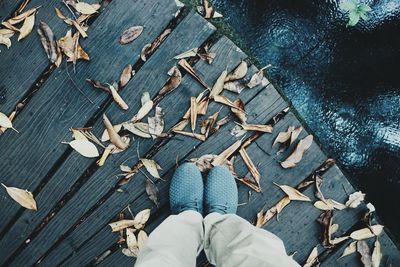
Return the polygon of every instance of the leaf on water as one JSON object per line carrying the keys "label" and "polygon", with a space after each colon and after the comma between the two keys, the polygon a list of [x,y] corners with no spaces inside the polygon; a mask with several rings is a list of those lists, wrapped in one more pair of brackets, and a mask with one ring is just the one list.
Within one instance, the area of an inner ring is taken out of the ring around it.
{"label": "leaf on water", "polygon": [[313,136],[312,135],[308,135],[298,143],[295,150],[294,151],[285,161],[281,162],[281,166],[284,168],[292,168],[296,166],[301,160],[305,151],[309,149],[312,144],[313,140]]}
{"label": "leaf on water", "polygon": [[173,129],[173,132],[179,134],[195,138],[201,141],[205,141],[206,140],[206,136],[202,134],[199,134],[191,132],[187,132],[179,130],[177,130]]}
{"label": "leaf on water", "polygon": [[381,245],[378,239],[377,238],[374,244],[374,247],[372,255],[372,267],[379,267],[382,257]]}
{"label": "leaf on water", "polygon": [[349,196],[349,197],[348,201],[344,204],[348,207],[351,208],[355,208],[359,206],[364,199],[365,198],[365,194],[360,191],[358,191],[353,193]]}
{"label": "leaf on water", "polygon": [[239,149],[242,143],[242,141],[240,140],[238,140],[234,143],[220,154],[213,160],[212,165],[215,166],[221,165],[235,152]]}
{"label": "leaf on water", "polygon": [[318,254],[318,246],[314,247],[309,255],[305,264],[303,267],[312,267],[317,266],[319,265]]}
{"label": "leaf on water", "polygon": [[132,122],[136,122],[140,120],[146,116],[151,110],[153,107],[153,101],[152,101],[148,92],[144,92],[142,95],[141,100],[142,105],[138,112],[131,120]]}
{"label": "leaf on water", "polygon": [[20,30],[20,34],[18,38],[18,42],[19,41],[23,39],[28,36],[31,32],[34,26],[35,20],[35,13],[33,13],[33,14],[29,16],[25,19],[23,24]]}
{"label": "leaf on water", "polygon": [[89,15],[96,13],[101,6],[98,4],[90,4],[83,2],[77,2],[74,7],[78,12],[82,14]]}
{"label": "leaf on water", "polygon": [[367,243],[364,241],[358,241],[357,244],[357,251],[361,256],[361,262],[363,263],[364,267],[371,267],[372,265],[372,259],[370,250]]}
{"label": "leaf on water", "polygon": [[198,112],[197,110],[198,106],[197,104],[196,97],[191,97],[190,100],[190,112],[191,126],[191,130],[194,131],[196,127],[197,116]]}
{"label": "leaf on water", "polygon": [[26,190],[14,187],[8,187],[2,183],[2,185],[6,190],[10,197],[18,203],[23,207],[29,209],[37,211],[37,206],[36,202],[32,193]]}
{"label": "leaf on water", "polygon": [[135,216],[133,226],[137,229],[143,229],[150,216],[151,212],[151,210],[150,209],[146,209],[141,211]]}
{"label": "leaf on water", "polygon": [[375,236],[379,236],[382,233],[384,226],[378,224],[376,225],[371,225],[373,226],[363,228],[355,231],[350,234],[350,238],[354,239],[355,240],[362,240],[370,238]]}
{"label": "leaf on water", "polygon": [[225,86],[222,88],[232,92],[240,94],[246,87],[246,85],[243,80],[237,80],[233,81],[227,82],[223,85]]}
{"label": "leaf on water", "polygon": [[203,80],[194,70],[190,65],[185,59],[181,59],[180,61],[179,59],[178,65],[180,66],[187,72],[203,86],[207,89],[209,88],[209,87]]}
{"label": "leaf on water", "polygon": [[85,80],[89,83],[94,87],[98,89],[100,89],[106,92],[111,93],[111,91],[109,87],[109,85],[99,82],[101,81],[91,79],[87,79]]}
{"label": "leaf on water", "polygon": [[44,22],[40,22],[39,25],[38,30],[37,30],[40,37],[40,40],[45,50],[47,56],[51,63],[55,63],[56,62],[58,57],[57,48],[57,43],[56,43],[54,35],[50,27]]}
{"label": "leaf on water", "polygon": [[124,128],[135,135],[145,138],[152,138],[152,137],[149,131],[149,124],[141,122],[135,122],[137,123],[131,122],[126,122],[122,124]]}
{"label": "leaf on water", "polygon": [[144,247],[146,240],[147,242],[148,237],[147,233],[145,231],[141,230],[140,230],[138,234],[137,243],[139,250],[140,251]]}
{"label": "leaf on water", "polygon": [[142,158],[140,160],[143,164],[147,171],[154,177],[160,179],[160,174],[159,176],[158,170],[161,170],[161,168],[154,160]]}
{"label": "leaf on water", "polygon": [[128,64],[124,69],[121,74],[119,83],[119,87],[122,88],[129,82],[132,77],[132,65],[130,64]]}
{"label": "leaf on water", "polygon": [[178,68],[175,66],[173,66],[168,72],[168,74],[170,77],[164,86],[160,89],[159,94],[160,95],[164,95],[172,91],[177,88],[180,84],[182,79],[182,75]]}
{"label": "leaf on water", "polygon": [[[262,86],[266,86],[270,83],[269,82],[264,76],[264,70],[266,67],[265,67],[261,69],[254,74],[252,76],[250,80],[247,84],[248,89],[249,88],[253,88],[261,84]],[[270,66],[266,66],[268,67]]]}
{"label": "leaf on water", "polygon": [[159,191],[155,184],[151,181],[148,179],[146,179],[145,183],[145,187],[147,195],[149,196],[150,200],[152,200],[157,207],[159,204],[158,195],[159,197]]}
{"label": "leaf on water", "polygon": [[143,26],[132,26],[123,32],[119,40],[120,44],[127,44],[133,41],[139,37],[143,31]]}
{"label": "leaf on water", "polygon": [[120,220],[109,224],[109,225],[112,229],[112,232],[117,232],[124,229],[135,225],[135,221],[133,220],[129,220],[123,219],[125,220]]}
{"label": "leaf on water", "polygon": [[154,139],[161,135],[163,130],[164,130],[164,119],[163,121],[164,114],[161,107],[157,106],[155,109],[155,116],[153,117],[148,117],[148,130],[153,139]]}
{"label": "leaf on water", "polygon": [[198,48],[193,48],[180,54],[174,57],[174,59],[180,59],[192,57],[196,56],[198,52]]}
{"label": "leaf on water", "polygon": [[246,62],[242,60],[240,64],[231,72],[228,74],[227,75],[224,82],[226,83],[227,82],[238,80],[244,78],[246,75],[248,70],[248,66]]}
{"label": "leaf on water", "polygon": [[81,140],[77,139],[79,140],[74,140],[69,143],[70,146],[76,151],[80,154],[85,157],[92,158],[100,156],[97,148],[92,142],[85,140]]}
{"label": "leaf on water", "polygon": [[103,122],[110,138],[110,141],[118,148],[122,150],[125,150],[128,146],[127,144],[123,142],[123,141],[119,135],[115,130],[111,122],[106,115],[107,114],[103,114]]}
{"label": "leaf on water", "polygon": [[311,201],[311,199],[307,196],[302,193],[296,189],[287,185],[281,185],[274,183],[274,184],[282,189],[289,198],[290,200],[307,201]]}
{"label": "leaf on water", "polygon": [[109,88],[112,96],[115,102],[124,110],[128,110],[129,108],[129,106],[127,104],[119,94],[113,85],[109,85]]}
{"label": "leaf on water", "polygon": [[268,125],[252,124],[240,124],[240,125],[244,130],[249,131],[254,131],[268,133],[272,133],[273,128],[272,126],[267,124]]}
{"label": "leaf on water", "polygon": [[340,259],[353,253],[357,251],[357,241],[354,241],[350,243],[344,250],[342,254],[339,258]]}
{"label": "leaf on water", "polygon": [[227,76],[227,70],[224,70],[220,75],[214,84],[211,90],[210,95],[209,97],[212,99],[216,96],[221,95],[219,94],[223,91],[224,83],[224,82]]}

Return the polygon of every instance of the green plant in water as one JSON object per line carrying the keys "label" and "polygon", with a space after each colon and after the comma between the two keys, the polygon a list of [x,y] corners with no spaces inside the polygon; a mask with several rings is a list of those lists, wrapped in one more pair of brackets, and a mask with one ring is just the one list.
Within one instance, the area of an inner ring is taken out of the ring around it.
{"label": "green plant in water", "polygon": [[358,23],[360,19],[367,20],[368,18],[366,14],[372,10],[367,4],[361,3],[360,3],[356,0],[345,0],[340,4],[340,8],[345,11],[348,12],[349,16],[349,20],[347,24],[347,26],[354,26]]}

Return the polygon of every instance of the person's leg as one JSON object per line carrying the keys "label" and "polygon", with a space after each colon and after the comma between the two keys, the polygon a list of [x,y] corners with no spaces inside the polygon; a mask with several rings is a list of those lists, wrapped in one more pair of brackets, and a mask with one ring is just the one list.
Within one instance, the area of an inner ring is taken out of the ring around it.
{"label": "person's leg", "polygon": [[171,215],[152,232],[145,244],[145,246],[139,253],[135,266],[138,267],[161,267],[163,266],[186,267],[196,266],[196,257],[201,249],[203,244],[204,229],[203,226],[203,181],[199,170],[194,164],[183,164],[176,170],[171,181],[170,188],[170,199],[171,213],[176,215]]}
{"label": "person's leg", "polygon": [[215,167],[209,173],[205,188],[205,195],[206,213],[208,213],[204,220],[205,235],[204,240],[204,249],[210,263],[219,267],[242,266],[251,266],[290,267],[299,266],[294,260],[287,255],[282,241],[272,233],[255,227],[245,220],[236,215],[238,197],[236,184],[234,178],[226,167]]}

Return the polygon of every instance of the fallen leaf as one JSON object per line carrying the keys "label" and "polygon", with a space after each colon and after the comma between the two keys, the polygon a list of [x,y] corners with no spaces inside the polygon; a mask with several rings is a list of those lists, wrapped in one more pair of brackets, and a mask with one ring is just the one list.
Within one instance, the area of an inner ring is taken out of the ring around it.
{"label": "fallen leaf", "polygon": [[235,80],[237,81],[233,81],[227,82],[225,83],[223,89],[225,89],[232,92],[240,94],[246,87],[246,85],[243,80]]}
{"label": "fallen leaf", "polygon": [[324,212],[319,216],[318,221],[324,228],[324,230],[322,236],[322,245],[327,248],[329,248],[333,247],[333,246],[330,241],[331,241],[331,236],[332,232],[335,232],[331,230],[332,224],[332,216],[333,214],[331,210],[329,210]]}
{"label": "fallen leaf", "polygon": [[144,248],[145,242],[147,241],[148,237],[147,233],[142,230],[140,230],[138,234],[137,243],[137,245],[139,249],[139,251]]}
{"label": "fallen leaf", "polygon": [[127,44],[133,41],[139,37],[143,31],[143,26],[132,26],[123,32],[119,40],[120,44]]}
{"label": "fallen leaf", "polygon": [[76,151],[83,156],[86,157],[91,158],[100,156],[96,146],[92,143],[90,141],[84,140],[74,140],[68,143],[68,144]]}
{"label": "fallen leaf", "polygon": [[[102,136],[101,137],[101,141],[104,142],[109,141],[110,139],[110,137],[109,137],[107,129],[106,128],[103,132]],[[121,131],[123,124],[115,124],[117,125],[113,125],[114,130],[118,133]]]}
{"label": "fallen leaf", "polygon": [[6,120],[3,116],[7,116],[6,115],[0,112],[0,135],[4,133],[5,133],[6,130],[10,128],[2,126],[2,119],[4,124],[4,121],[6,125],[9,126],[10,126],[10,122],[12,127],[12,122],[14,119],[16,115],[16,110],[14,110],[8,117]]}
{"label": "fallen leaf", "polygon": [[291,133],[290,140],[290,144],[293,144],[298,137],[302,130],[303,130],[302,126],[297,127],[299,128],[294,129]]}
{"label": "fallen leaf", "polygon": [[23,24],[20,30],[20,34],[18,38],[18,42],[19,41],[23,39],[30,34],[34,26],[35,20],[35,13],[33,13],[33,14],[29,16],[25,19]]}
{"label": "fallen leaf", "polygon": [[186,126],[188,125],[189,121],[188,119],[183,119],[185,120],[182,120],[179,122],[173,127],[172,126],[172,131],[174,132],[179,131],[183,131]]}
{"label": "fallen leaf", "polygon": [[242,60],[240,64],[231,72],[228,74],[227,75],[224,82],[226,83],[227,82],[238,80],[244,78],[246,75],[248,70],[248,66],[246,62]]}
{"label": "fallen leaf", "polygon": [[[266,86],[270,83],[269,82],[264,76],[264,72],[263,72],[266,67],[265,67],[261,69],[254,74],[252,76],[250,80],[247,84],[248,89],[249,88],[253,88],[261,84],[262,86]],[[268,65],[267,67],[269,67]]]}
{"label": "fallen leaf", "polygon": [[119,94],[113,85],[109,85],[109,88],[112,96],[115,102],[124,110],[128,110],[129,108],[129,106],[127,104]]}
{"label": "fallen leaf", "polygon": [[364,199],[365,198],[365,194],[360,191],[358,191],[353,193],[349,196],[349,197],[348,201],[344,204],[348,207],[351,208],[355,208],[359,206]]}
{"label": "fallen leaf", "polygon": [[149,196],[150,200],[152,200],[157,207],[159,203],[158,197],[159,193],[158,187],[157,189],[156,185],[153,182],[148,179],[146,179],[145,183],[145,187],[147,195]]}
{"label": "fallen leaf", "polygon": [[278,215],[291,201],[288,196],[286,196],[283,198],[276,204],[264,213],[261,211],[257,214],[257,218],[256,227],[262,228],[260,227],[262,227],[270,220],[276,215]]}
{"label": "fallen leaf", "polygon": [[125,150],[128,146],[124,143],[119,135],[115,130],[111,122],[106,115],[107,114],[103,114],[103,122],[110,138],[110,141],[118,148],[122,150]]}
{"label": "fallen leaf", "polygon": [[227,76],[227,70],[224,70],[220,75],[214,84],[214,85],[211,90],[210,95],[209,97],[212,99],[216,96],[220,94],[223,90],[224,84],[224,82]]}
{"label": "fallen leaf", "polygon": [[159,176],[158,170],[161,170],[161,168],[154,160],[142,158],[140,160],[143,164],[147,171],[154,177],[160,179],[160,174]]}
{"label": "fallen leaf", "polygon": [[135,230],[130,228],[126,228],[126,238],[127,248],[122,250],[123,254],[130,257],[137,257],[137,256],[139,252],[138,243],[135,234]]}
{"label": "fallen leaf", "polygon": [[17,132],[18,132],[17,130],[13,128],[12,122],[10,118],[6,115],[5,114],[0,112],[0,127],[8,128],[12,129]]}
{"label": "fallen leaf", "polygon": [[302,193],[296,189],[287,185],[281,185],[274,183],[274,184],[282,189],[289,198],[290,200],[307,201],[311,201],[311,199],[307,196]]}
{"label": "fallen leaf", "polygon": [[10,48],[12,44],[10,38],[8,38],[2,35],[0,35],[0,44],[2,44],[6,46],[8,50]]}
{"label": "fallen leaf", "polygon": [[33,210],[37,211],[37,206],[36,202],[32,193],[26,190],[14,187],[8,187],[2,183],[2,185],[6,190],[10,197],[22,206],[22,207]]}
{"label": "fallen leaf", "polygon": [[272,126],[267,124],[268,125],[252,124],[240,124],[240,125],[244,130],[249,131],[255,131],[267,133],[272,133],[273,128]]}
{"label": "fallen leaf", "polygon": [[260,185],[260,183],[261,175],[252,161],[250,157],[244,148],[240,148],[239,152],[242,158],[248,169],[252,175],[258,187],[261,188]]}
{"label": "fallen leaf", "polygon": [[87,137],[80,131],[76,129],[72,128],[70,130],[72,133],[74,139],[77,140],[84,140],[88,141]]}
{"label": "fallen leaf", "polygon": [[124,220],[117,221],[109,224],[109,225],[112,229],[112,232],[117,232],[124,229],[135,225],[135,221],[133,220],[128,220],[124,219]]}
{"label": "fallen leaf", "polygon": [[239,98],[233,102],[233,105],[236,107],[231,107],[231,110],[240,121],[242,123],[246,123],[247,119],[247,116],[245,110],[245,106],[241,99]]}
{"label": "fallen leaf", "polygon": [[164,119],[163,121],[164,114],[161,107],[157,106],[155,109],[155,116],[153,117],[148,117],[148,130],[153,139],[154,139],[161,135],[163,130],[164,130]]}
{"label": "fallen leaf", "polygon": [[205,141],[206,139],[205,135],[195,133],[191,132],[187,132],[179,130],[177,130],[173,129],[173,132],[179,134],[192,137],[197,139],[201,141]]}
{"label": "fallen leaf", "polygon": [[214,101],[218,103],[224,104],[224,105],[238,109],[240,109],[240,107],[238,106],[233,102],[226,97],[224,96],[219,95],[215,95],[214,97]]}
{"label": "fallen leaf", "polygon": [[275,144],[280,143],[282,144],[288,141],[291,137],[291,134],[295,128],[296,127],[290,126],[286,132],[280,132],[275,139],[272,145],[272,148]]}
{"label": "fallen leaf", "polygon": [[375,236],[379,236],[382,233],[384,226],[377,224],[378,225],[373,225],[369,227],[363,228],[355,231],[350,234],[350,238],[354,239],[355,240],[362,240],[370,238]]}
{"label": "fallen leaf", "polygon": [[313,248],[306,261],[305,265],[302,266],[304,267],[312,267],[319,266],[318,253],[318,248],[317,246]]}
{"label": "fallen leaf", "polygon": [[137,123],[131,122],[126,122],[122,124],[124,128],[125,129],[129,131],[135,135],[145,138],[152,138],[152,137],[149,131],[149,124],[141,122],[135,122]]}
{"label": "fallen leaf", "polygon": [[372,260],[370,250],[366,242],[364,241],[358,241],[357,244],[357,251],[361,256],[361,260],[364,266],[365,267],[371,267],[372,265]]}
{"label": "fallen leaf", "polygon": [[281,162],[281,166],[284,168],[291,168],[296,166],[296,164],[300,162],[302,158],[305,151],[309,149],[312,144],[313,140],[313,136],[312,135],[308,135],[298,143],[295,150],[294,151],[285,161]]}
{"label": "fallen leaf", "polygon": [[130,64],[128,64],[124,69],[121,74],[120,78],[119,87],[122,88],[129,82],[132,77],[132,65]]}
{"label": "fallen leaf", "polygon": [[151,211],[150,209],[147,209],[143,210],[138,213],[137,214],[134,219],[133,225],[136,229],[140,229],[144,228],[144,227],[146,223],[150,217]]}
{"label": "fallen leaf", "polygon": [[57,48],[57,43],[56,43],[54,35],[50,27],[44,22],[40,22],[39,25],[38,30],[37,30],[40,37],[40,40],[45,50],[47,56],[51,63],[55,63],[56,62],[58,57]]}
{"label": "fallen leaf", "polygon": [[96,4],[90,4],[83,2],[77,2],[74,7],[78,12],[82,14],[89,15],[96,13],[97,13],[97,11],[100,7],[100,5]]}
{"label": "fallen leaf", "polygon": [[221,165],[241,146],[242,142],[241,140],[238,140],[226,149],[213,160],[212,165],[215,166]]}
{"label": "fallen leaf", "polygon": [[203,4],[202,8],[203,12],[199,12],[207,19],[208,18],[220,18],[223,16],[220,13],[216,12],[209,2],[208,0],[203,0]]}
{"label": "fallen leaf", "polygon": [[142,95],[141,99],[141,103],[142,105],[138,112],[131,120],[132,122],[136,122],[140,120],[146,116],[151,110],[153,107],[153,101],[152,101],[148,92],[144,92]]}
{"label": "fallen leaf", "polygon": [[204,53],[198,53],[198,57],[199,55],[200,59],[205,60],[209,63],[207,64],[212,64],[212,63],[216,56],[216,53],[210,52],[209,51],[209,44],[207,44],[202,48],[204,49]]}
{"label": "fallen leaf", "polygon": [[194,70],[190,65],[185,59],[181,59],[180,61],[179,59],[178,65],[180,66],[187,72],[196,80],[203,86],[207,89],[210,87],[203,81],[203,80]]}
{"label": "fallen leaf", "polygon": [[19,23],[23,21],[28,17],[35,13],[41,6],[37,6],[37,7],[32,8],[22,13],[7,20],[7,23],[14,25]]}
{"label": "fallen leaf", "polygon": [[382,257],[381,245],[377,238],[374,244],[374,249],[372,255],[372,267],[379,267]]}
{"label": "fallen leaf", "polygon": [[182,79],[182,75],[178,68],[175,66],[173,66],[168,72],[168,74],[170,77],[164,86],[160,89],[159,94],[160,95],[164,95],[172,91],[177,88],[180,84]]}
{"label": "fallen leaf", "polygon": [[196,99],[196,97],[191,97],[190,100],[190,112],[191,126],[191,130],[194,131],[196,127],[197,116],[198,112],[197,109],[198,105]]}
{"label": "fallen leaf", "polygon": [[192,57],[196,56],[198,51],[198,48],[193,48],[180,54],[174,57],[174,59],[180,59]]}
{"label": "fallen leaf", "polygon": [[335,201],[335,200],[330,199],[326,199],[324,200],[320,200],[315,202],[314,205],[317,208],[323,210],[333,210],[335,209],[342,210],[347,207],[345,205]]}
{"label": "fallen leaf", "polygon": [[344,250],[342,254],[339,258],[340,260],[343,257],[347,256],[357,251],[357,241],[354,241],[350,243]]}
{"label": "fallen leaf", "polygon": [[111,93],[111,91],[109,87],[109,85],[99,82],[101,81],[91,79],[87,79],[85,80],[89,83],[94,87],[98,89],[100,89],[106,92]]}

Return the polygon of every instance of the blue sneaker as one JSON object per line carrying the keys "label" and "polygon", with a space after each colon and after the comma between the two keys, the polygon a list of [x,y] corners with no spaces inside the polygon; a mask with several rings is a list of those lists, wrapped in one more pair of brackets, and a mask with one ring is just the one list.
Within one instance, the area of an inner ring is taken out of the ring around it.
{"label": "blue sneaker", "polygon": [[184,211],[189,210],[193,210],[203,214],[203,181],[200,170],[195,164],[189,163],[185,163],[178,167],[173,176],[170,185],[170,192],[169,190],[171,213],[174,214],[178,214]]}
{"label": "blue sneaker", "polygon": [[206,210],[207,214],[214,212],[222,214],[235,214],[237,210],[238,200],[238,191],[236,183],[234,177],[226,166],[217,166],[210,170],[205,187],[205,200]]}

